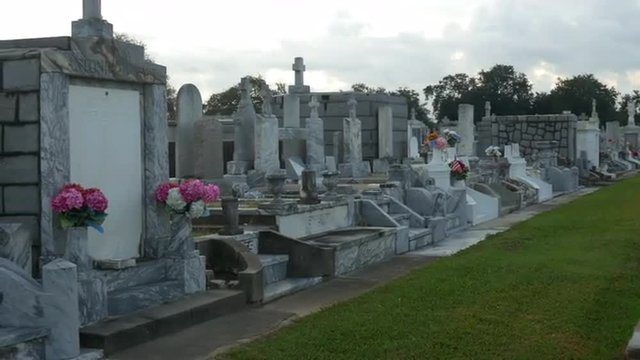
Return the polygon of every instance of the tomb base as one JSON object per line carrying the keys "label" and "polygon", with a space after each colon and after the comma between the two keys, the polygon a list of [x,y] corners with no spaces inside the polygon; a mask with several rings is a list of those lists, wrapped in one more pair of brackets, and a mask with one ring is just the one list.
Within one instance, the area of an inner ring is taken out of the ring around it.
{"label": "tomb base", "polygon": [[343,177],[360,178],[369,176],[371,173],[371,168],[370,163],[366,161],[351,163],[344,163],[339,165],[340,176]]}

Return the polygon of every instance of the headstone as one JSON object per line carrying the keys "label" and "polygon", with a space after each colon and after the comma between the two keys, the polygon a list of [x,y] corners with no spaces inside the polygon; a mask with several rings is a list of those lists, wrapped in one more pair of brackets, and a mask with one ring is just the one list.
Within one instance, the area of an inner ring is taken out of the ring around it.
{"label": "headstone", "polygon": [[345,118],[343,121],[344,145],[344,163],[356,163],[362,161],[362,145],[361,122],[356,115],[356,110],[357,102],[354,96],[352,95],[347,103],[349,107],[349,118]]}
{"label": "headstone", "polygon": [[195,163],[195,176],[204,179],[219,179],[223,177],[224,173],[223,144],[223,129],[222,124],[216,119],[207,117],[195,122],[195,147],[194,151]]}
{"label": "headstone", "polygon": [[194,152],[195,136],[195,122],[202,120],[203,110],[203,102],[199,90],[193,84],[186,84],[179,89],[177,97],[177,127],[176,150],[176,177],[181,178],[191,177],[195,176],[195,156]]}
{"label": "headstone", "polygon": [[262,114],[257,116],[255,128],[255,162],[254,166],[256,170],[268,175],[280,171],[279,158],[279,143],[275,139],[279,138],[278,120],[271,112],[272,91],[266,86],[262,93],[263,103]]}
{"label": "headstone", "polygon": [[308,135],[306,141],[306,154],[307,164],[310,169],[317,171],[321,171],[325,169],[325,153],[324,130],[324,121],[319,117],[318,112],[319,103],[317,100],[316,96],[311,96],[311,100],[309,104],[311,111],[310,116],[306,121],[306,127],[308,131]]}
{"label": "headstone", "polygon": [[458,108],[458,122],[456,129],[461,137],[461,141],[458,145],[458,155],[463,156],[476,156],[475,151],[475,139],[474,110],[474,106],[469,104],[460,104]]}
{"label": "headstone", "polygon": [[227,174],[237,175],[246,174],[248,170],[253,167],[254,153],[254,137],[256,118],[257,118],[251,97],[251,93],[253,88],[249,77],[245,77],[241,79],[240,88],[241,95],[237,111],[234,117],[234,144],[233,161],[228,164],[227,169]]}
{"label": "headstone", "polygon": [[391,105],[386,105],[378,108],[378,159],[387,159],[393,157],[393,113]]}

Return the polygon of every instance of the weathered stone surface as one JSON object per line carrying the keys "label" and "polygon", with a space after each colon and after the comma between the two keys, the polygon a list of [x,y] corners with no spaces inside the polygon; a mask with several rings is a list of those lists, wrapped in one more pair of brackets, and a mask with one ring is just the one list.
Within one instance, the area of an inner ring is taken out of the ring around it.
{"label": "weathered stone surface", "polygon": [[36,90],[40,88],[40,58],[34,58],[32,59],[5,61],[3,65],[3,89],[6,91],[19,91]]}
{"label": "weathered stone surface", "polygon": [[177,96],[177,127],[176,150],[176,176],[180,178],[191,177],[195,176],[195,158],[194,154],[195,144],[195,123],[201,119],[203,114],[202,99],[199,90],[193,84],[185,84],[180,89]]}
{"label": "weathered stone surface", "polygon": [[39,126],[36,124],[29,124],[27,125],[5,126],[3,131],[4,147],[4,152],[38,152],[40,142],[39,131]]}
{"label": "weathered stone surface", "polygon": [[6,186],[4,192],[5,212],[10,213],[38,213],[40,209],[40,195],[38,186]]}
{"label": "weathered stone surface", "polygon": [[32,92],[30,93],[21,93],[19,96],[19,121],[23,122],[32,121],[39,121],[39,96],[37,92]]}
{"label": "weathered stone surface", "polygon": [[4,93],[0,92],[0,122],[11,122],[16,121],[17,96],[12,93]]}
{"label": "weathered stone surface", "polygon": [[34,183],[38,182],[38,159],[36,155],[19,155],[21,156],[0,157],[0,183],[9,183],[13,184],[24,183]]}

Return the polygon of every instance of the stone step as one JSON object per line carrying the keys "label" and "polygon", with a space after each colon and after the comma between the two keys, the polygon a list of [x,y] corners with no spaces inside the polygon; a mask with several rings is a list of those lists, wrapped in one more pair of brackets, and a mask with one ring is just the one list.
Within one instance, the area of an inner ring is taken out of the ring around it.
{"label": "stone step", "polygon": [[43,328],[13,327],[0,327],[0,359],[45,359],[45,340],[48,335],[48,330]]}
{"label": "stone step", "polygon": [[120,316],[132,313],[148,307],[165,303],[175,300],[183,295],[183,290],[179,281],[171,280],[123,288],[108,292],[108,312],[109,316]]}
{"label": "stone step", "polygon": [[405,226],[409,226],[410,224],[410,219],[411,215],[407,213],[397,213],[393,214],[389,214],[393,219],[401,225]]}
{"label": "stone step", "polygon": [[263,303],[271,302],[277,299],[314,286],[322,282],[323,277],[315,277],[311,278],[288,278],[265,286],[264,293]]}
{"label": "stone step", "polygon": [[159,282],[167,278],[167,265],[165,261],[149,261],[147,262],[140,262],[136,264],[136,266],[119,270],[99,270],[100,274],[105,277],[107,287],[107,291],[113,291],[120,288],[130,287]]}
{"label": "stone step", "polygon": [[246,306],[245,295],[242,291],[220,290],[213,290],[192,295],[174,302],[157,306],[126,316],[114,319],[109,319],[80,329],[80,340],[82,346],[92,348],[103,349],[106,356],[136,345],[151,341],[160,337],[172,334],[198,324],[220,316],[235,312]]}
{"label": "stone step", "polygon": [[272,255],[262,254],[258,256],[263,266],[263,282],[264,286],[286,279],[287,275],[287,268],[289,259],[289,255]]}
{"label": "stone step", "polygon": [[409,228],[409,251],[413,251],[421,248],[431,244],[433,240],[431,234],[431,230],[427,228]]}

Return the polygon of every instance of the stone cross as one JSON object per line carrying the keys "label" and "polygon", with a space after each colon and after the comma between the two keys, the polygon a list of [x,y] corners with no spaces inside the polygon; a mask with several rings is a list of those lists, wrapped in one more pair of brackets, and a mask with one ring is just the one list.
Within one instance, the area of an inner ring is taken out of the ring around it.
{"label": "stone cross", "polygon": [[416,112],[415,108],[412,108],[411,111],[411,119],[409,120],[417,120],[416,117]]}
{"label": "stone cross", "polygon": [[491,103],[488,101],[486,101],[485,104],[485,117],[490,117],[491,115]]}
{"label": "stone cross", "polygon": [[92,19],[102,19],[101,10],[101,0],[83,0],[83,19],[87,20]]}
{"label": "stone cross", "polygon": [[635,110],[636,105],[634,100],[630,100],[627,105],[628,115],[628,126],[635,126],[635,114],[636,108]]}
{"label": "stone cross", "polygon": [[295,72],[295,86],[298,87],[304,86],[304,73],[306,69],[306,66],[304,65],[304,61],[302,57],[296,57],[292,66],[292,70],[296,71]]}
{"label": "stone cross", "polygon": [[589,117],[584,113],[583,113],[577,118],[581,121],[585,121],[589,120]]}
{"label": "stone cross", "polygon": [[319,109],[320,104],[317,100],[317,98],[314,94],[313,96],[312,94],[311,99],[308,105],[310,109],[310,117],[313,118],[318,118],[319,116],[318,107]]}
{"label": "stone cross", "polygon": [[347,103],[347,104],[349,108],[349,118],[354,119],[356,119],[356,113],[357,101],[354,94],[351,94],[351,95]]}
{"label": "stone cross", "polygon": [[272,109],[271,105],[272,99],[272,91],[270,90],[268,85],[265,85],[262,90],[261,92],[262,102],[262,113],[264,116],[268,116],[272,115]]}
{"label": "stone cross", "polygon": [[252,82],[251,84],[251,79],[248,77],[243,77],[240,83],[241,101],[250,101],[251,92],[253,89]]}

